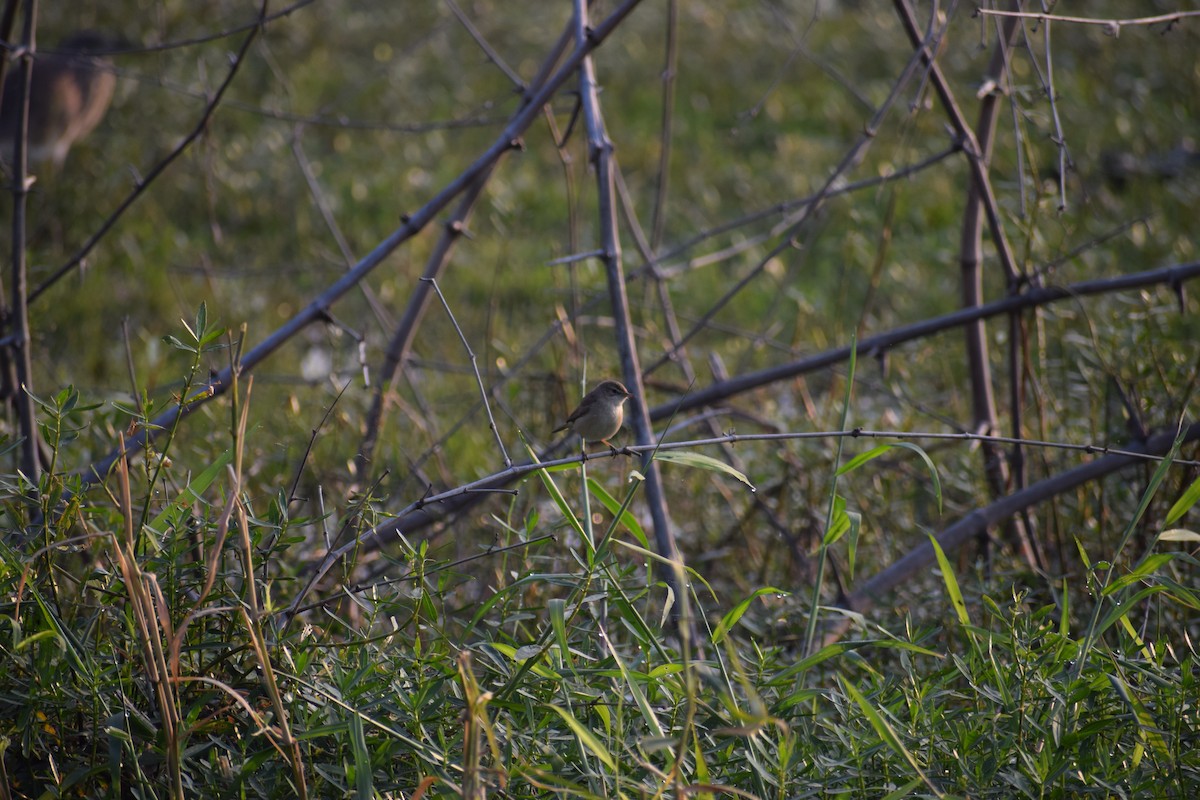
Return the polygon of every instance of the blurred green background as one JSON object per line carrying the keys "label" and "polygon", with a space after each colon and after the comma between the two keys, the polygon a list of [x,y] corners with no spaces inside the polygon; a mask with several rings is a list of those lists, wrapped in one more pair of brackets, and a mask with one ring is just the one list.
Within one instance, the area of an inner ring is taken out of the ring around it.
{"label": "blurred green background", "polygon": [[[179,388],[184,358],[161,342],[205,303],[212,319],[258,343],[343,273],[347,264],[318,207],[325,204],[354,258],[360,258],[473,161],[497,135],[520,98],[443,2],[323,2],[302,4],[267,25],[205,132],[120,220],[77,270],[32,306],[39,394],[74,384],[88,402],[123,403],[143,391],[161,411]],[[767,233],[783,214],[728,224],[817,191],[856,141],[913,54],[890,8],[867,3],[747,2],[681,3],[669,178],[660,245],[670,298],[685,330],[779,241]],[[1149,269],[1195,258],[1197,25],[1128,27],[1116,38],[1093,26],[1055,26],[1049,39],[1058,114],[1070,159],[1065,208],[1059,209],[1056,131],[1044,86],[1047,64],[1045,28],[1030,23],[1010,58],[1011,98],[1003,103],[992,176],[1009,236],[1021,265],[1053,285]],[[552,267],[548,261],[597,247],[595,192],[580,122],[560,153],[554,138],[568,129],[575,103],[572,81],[553,102],[555,132],[541,120],[498,168],[440,284],[489,385],[506,380],[496,411],[502,437],[517,450],[518,430],[540,443],[576,401],[585,364],[589,383],[617,372],[603,270],[594,262]],[[795,235],[797,246],[780,254],[692,341],[687,353],[705,386],[710,351],[735,375],[814,352],[959,307],[959,229],[969,170],[959,154],[908,178],[830,199]],[[145,49],[113,56],[120,78],[116,100],[100,128],[72,151],[62,171],[38,174],[29,232],[34,286],[73,254],[136,183],[195,126],[256,15],[249,3],[114,2],[44,8],[39,31],[44,46],[79,27],[118,33]],[[1073,442],[1117,442],[1128,436],[1124,394],[1151,427],[1175,418],[1194,362],[1196,324],[1163,288],[1052,306],[1029,320],[1023,362],[1027,436]],[[316,442],[304,479],[335,497],[362,479],[349,471],[370,399],[353,338],[334,326],[315,324],[255,372],[249,469],[258,491],[273,491],[297,469],[311,433],[346,382],[351,384]],[[411,470],[418,463],[448,487],[500,467],[463,346],[437,303],[416,337],[413,356],[395,389],[377,464],[387,507],[404,506],[425,490]],[[649,230],[659,180],[666,5],[647,2],[596,54],[606,122],[639,224]],[[961,430],[971,422],[960,334],[951,332],[896,349],[885,363],[863,362],[851,417],[856,426],[910,430]],[[885,176],[944,150],[952,143],[941,108],[920,74],[904,87],[848,182]],[[529,81],[570,16],[567,2],[464,2],[461,9],[513,70]],[[841,369],[734,398],[732,405],[759,419],[721,418],[725,430],[812,430],[838,424]],[[971,122],[995,35],[968,7],[956,6],[938,58]],[[392,321],[401,313],[440,229],[433,227],[395,252],[367,281]],[[673,485],[678,522],[694,555],[712,551],[733,513],[690,483]],[[184,424],[175,463],[202,463],[228,445],[228,412],[217,402]],[[828,464],[831,444],[739,447],[760,481],[795,476],[792,466]],[[670,344],[658,297],[646,281],[630,279],[642,363],[655,361]],[[975,453],[947,447],[936,456],[947,475],[952,514],[986,500]],[[353,291],[332,309],[337,319],[363,336],[373,382],[391,329]],[[129,418],[109,404],[65,459],[80,468],[106,453]],[[902,475],[871,489],[885,517],[897,528],[914,521]],[[688,390],[682,371],[670,363],[647,377],[652,405]],[[990,326],[998,397],[1007,397],[1007,324]],[[1096,16],[1173,11],[1166,3],[1094,3],[1086,11]],[[781,492],[781,508],[808,508],[824,490],[800,479]],[[987,244],[986,297],[1002,297],[1005,285]],[[562,315],[578,314],[571,339],[559,333],[530,351]],[[1034,470],[1047,474],[1074,457],[1034,453]],[[627,227],[623,232],[627,270],[633,276],[643,263]],[[1183,153],[1171,175],[1153,172],[1171,153]],[[709,265],[702,260],[727,248],[741,249]],[[214,370],[228,363],[220,351],[207,356]],[[719,225],[729,228],[678,250]]]}

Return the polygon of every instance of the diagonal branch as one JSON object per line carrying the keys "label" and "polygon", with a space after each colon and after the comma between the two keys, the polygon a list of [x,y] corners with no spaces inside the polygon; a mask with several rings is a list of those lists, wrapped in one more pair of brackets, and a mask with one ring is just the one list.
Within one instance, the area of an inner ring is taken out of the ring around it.
{"label": "diagonal branch", "polygon": [[[242,370],[250,372],[307,326],[324,318],[328,309],[384,261],[395,249],[422,230],[451,202],[510,151],[521,146],[520,136],[541,113],[542,107],[575,72],[586,56],[601,45],[642,0],[624,0],[572,53],[561,66],[516,114],[491,145],[473,163],[414,214],[405,217],[404,223],[346,273],[287,322],[246,353],[241,365]],[[197,399],[177,406],[160,415],[114,451],[84,470],[83,483],[85,487],[101,480],[122,455],[139,452],[159,430],[170,428],[176,419],[190,415],[212,399],[228,391],[232,375],[228,366],[210,380]]]}
{"label": "diagonal branch", "polygon": [[[1041,287],[988,304],[960,310],[859,340],[857,353],[862,356],[885,351],[894,346],[985,319],[1064,300],[1159,285],[1179,287],[1183,282],[1200,278],[1200,260],[1157,270],[1077,283],[1064,287]],[[392,518],[363,533],[332,555],[339,558],[357,546],[369,551],[379,548],[384,540],[402,530],[408,534],[469,508],[492,491],[503,488],[538,465],[520,464],[467,485],[412,504]],[[657,421],[684,412],[715,405],[737,395],[776,382],[830,367],[849,359],[851,347],[841,347],[791,362],[712,384],[704,389],[649,409],[650,420]],[[543,462],[542,467],[561,462]]]}
{"label": "diagonal branch", "polygon": [[150,185],[160,176],[208,129],[211,119],[246,59],[251,44],[264,29],[267,1],[263,0],[258,21],[250,30],[231,64],[225,79],[207,104],[203,114],[191,132],[161,161],[143,178],[139,180],[135,188],[70,259],[37,287],[30,295],[30,302],[35,300],[67,274],[80,265],[91,251],[108,233],[129,208],[145,193]]}
{"label": "diagonal branch", "polygon": [[936,61],[934,53],[922,36],[910,0],[894,0],[894,5],[912,45],[919,52],[929,71],[930,78],[946,114],[956,134],[962,141],[973,178],[981,193],[992,239],[1009,287],[1014,287],[1023,281],[1010,244],[1005,234],[997,200],[990,181],[984,149],[965,117],[949,87],[948,82]]}
{"label": "diagonal branch", "polygon": [[[404,314],[389,343],[378,383],[368,412],[362,441],[354,458],[355,475],[360,480],[367,480],[382,429],[388,399],[394,391],[400,375],[411,353],[414,337],[430,305],[432,282],[442,276],[458,238],[462,236],[473,209],[489,179],[493,168],[489,168],[480,174],[465,191],[426,263],[426,267],[421,279],[414,287]],[[544,87],[571,40],[568,24],[547,56],[533,81],[529,85],[522,84],[516,75],[510,76],[523,91],[523,96],[530,102],[533,98],[531,91]],[[476,40],[489,54],[492,50],[475,31]]]}
{"label": "diagonal branch", "polygon": [[[1182,282],[1200,277],[1200,260],[1159,269],[1109,278],[1086,281],[1061,287],[1037,287],[1019,295],[1011,295],[1000,300],[931,318],[860,340],[857,345],[858,356],[864,356],[882,352],[903,343],[985,319],[1062,300],[1158,285],[1179,286]],[[734,395],[846,361],[852,351],[848,345],[794,361],[753,372],[692,392],[681,398],[652,408],[650,414],[653,420],[665,419],[672,415],[716,404]]]}

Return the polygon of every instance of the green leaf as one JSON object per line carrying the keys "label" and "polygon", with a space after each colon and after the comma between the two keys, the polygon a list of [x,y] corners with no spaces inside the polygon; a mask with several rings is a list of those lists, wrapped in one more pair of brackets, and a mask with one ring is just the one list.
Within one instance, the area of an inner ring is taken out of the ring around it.
{"label": "green leaf", "polygon": [[854,457],[837,470],[837,476],[845,475],[866,463],[879,457],[895,448],[905,449],[917,454],[924,462],[933,484],[933,490],[937,501],[939,513],[943,510],[943,498],[939,475],[932,460],[924,449],[914,443],[906,442],[897,442],[897,443],[881,445]]}
{"label": "green leaf", "polygon": [[1113,581],[1103,589],[1102,595],[1108,596],[1131,584],[1139,582],[1156,572],[1160,567],[1174,559],[1174,553],[1159,553],[1147,556],[1129,573]]}
{"label": "green leaf", "polygon": [[908,782],[889,794],[883,796],[880,800],[901,800],[910,796],[916,788],[923,784],[921,778],[913,778]]}
{"label": "green leaf", "polygon": [[1166,515],[1165,522],[1166,525],[1171,525],[1187,513],[1200,499],[1200,477],[1194,480],[1173,505]]}
{"label": "green leaf", "polygon": [[349,721],[351,750],[353,754],[354,765],[353,769],[356,788],[355,794],[356,800],[373,800],[374,794],[373,777],[370,756],[367,747],[364,728],[361,716],[356,713],[351,713]]}
{"label": "green leaf", "polygon": [[829,528],[823,538],[823,544],[827,546],[834,544],[847,532],[851,530],[851,521],[845,509],[845,499],[839,495],[835,495]]}
{"label": "green leaf", "polygon": [[569,638],[566,631],[566,602],[561,598],[553,598],[548,601],[548,608],[554,633],[563,662],[570,668],[574,668],[570,651]]}
{"label": "green leaf", "polygon": [[736,624],[748,609],[752,602],[759,597],[766,595],[781,595],[789,593],[774,587],[765,587],[757,590],[742,600],[732,609],[723,616],[712,636],[712,643],[716,645],[722,642],[730,629]]}
{"label": "green leaf", "polygon": [[488,646],[542,678],[555,681],[561,681],[562,677],[558,672],[545,665],[538,654],[543,653],[546,648],[536,645],[530,645],[519,649],[509,644],[501,642],[490,642]]}
{"label": "green leaf", "polygon": [[884,444],[873,448],[852,458],[840,467],[837,471],[837,476],[841,476],[855,470],[862,465],[888,452],[892,449],[892,445],[888,444]]}
{"label": "green leaf", "polygon": [[1110,682],[1117,694],[1127,705],[1137,722],[1139,736],[1156,754],[1162,763],[1168,763],[1172,761],[1173,754],[1172,749],[1163,738],[1157,722],[1154,717],[1138,699],[1134,693],[1116,671],[1108,675]]}
{"label": "green leaf", "polygon": [[1113,607],[1098,623],[1095,628],[1096,635],[1101,635],[1110,627],[1124,617],[1145,598],[1169,591],[1166,586],[1160,585],[1144,586],[1137,591],[1124,598]]}
{"label": "green leaf", "polygon": [[69,385],[60,391],[56,396],[56,401],[61,413],[67,413],[74,409],[78,403],[79,395],[75,390],[73,386]]}
{"label": "green leaf", "polygon": [[584,747],[589,750],[611,771],[615,772],[618,768],[612,756],[595,735],[581,723],[568,711],[556,705],[550,704],[550,708],[559,714],[580,740]]}
{"label": "green leaf", "polygon": [[757,491],[755,487],[744,474],[725,463],[717,459],[702,454],[684,451],[659,451],[654,456],[655,461],[668,462],[722,473],[732,477],[743,483],[753,491]]}
{"label": "green leaf", "polygon": [[894,446],[916,453],[922,460],[925,464],[933,484],[934,493],[937,500],[939,514],[942,510],[943,506],[943,498],[941,485],[937,469],[932,460],[924,449],[914,443],[908,442],[897,442]]}
{"label": "green leaf", "polygon": [[620,671],[626,687],[633,698],[646,723],[656,737],[664,737],[666,733],[652,706],[638,682],[618,650],[614,649],[609,651]]}
{"label": "green leaf", "polygon": [[850,534],[848,540],[848,574],[849,578],[853,578],[855,568],[857,547],[861,529],[862,517],[861,513],[857,512],[846,512],[850,522]]}
{"label": "green leaf", "polygon": [[174,336],[170,335],[166,335],[162,337],[162,341],[173,348],[186,352],[194,354],[196,353],[196,348],[190,345],[185,344]]}
{"label": "green leaf", "polygon": [[138,419],[142,419],[143,415],[138,408],[130,404],[120,401],[114,400],[109,403],[116,410],[128,416]]}
{"label": "green leaf", "polygon": [[226,450],[211,464],[194,478],[182,492],[161,512],[150,522],[149,527],[160,534],[166,533],[168,527],[177,524],[189,507],[201,497],[232,458],[232,451]]}
{"label": "green leaf", "polygon": [[937,540],[933,535],[929,535],[929,539],[934,550],[939,567],[942,573],[943,580],[959,621],[963,626],[971,624],[965,603],[951,565]]}
{"label": "green leaf", "polygon": [[857,688],[839,675],[838,678],[844,689],[858,705],[884,744],[908,762],[926,784],[932,786],[922,771],[916,758],[904,745],[895,731],[888,722]]}
{"label": "green leaf", "polygon": [[1174,528],[1162,532],[1159,537],[1159,541],[1166,541],[1189,542],[1195,543],[1200,542],[1200,534],[1186,529]]}
{"label": "green leaf", "polygon": [[636,538],[643,547],[650,548],[647,535],[634,514],[629,511],[628,507],[623,508],[621,504],[599,483],[589,476],[587,483],[590,492],[618,521],[622,525]]}
{"label": "green leaf", "polygon": [[[553,501],[573,529],[583,538],[587,541],[587,534],[562,493],[546,470],[540,469],[535,472],[549,493]],[[526,441],[525,446],[527,454],[533,463],[541,463],[535,453]]]}

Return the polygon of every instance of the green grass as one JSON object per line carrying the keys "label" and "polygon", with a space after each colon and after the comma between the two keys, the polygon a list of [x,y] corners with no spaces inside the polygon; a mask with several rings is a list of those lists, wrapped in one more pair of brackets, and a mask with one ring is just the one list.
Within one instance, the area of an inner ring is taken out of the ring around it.
{"label": "green grass", "polygon": [[[118,472],[111,505],[73,506],[27,557],[6,545],[2,577],[12,634],[3,639],[6,785],[12,796],[158,795],[180,785],[192,796],[292,797],[303,789],[313,796],[395,796],[428,793],[593,796],[739,792],[755,797],[920,795],[974,797],[1186,796],[1200,776],[1194,741],[1197,728],[1194,557],[1155,537],[1144,554],[1120,545],[1109,560],[1093,561],[1081,544],[1072,572],[1050,587],[1059,602],[1042,602],[1019,576],[959,574],[945,557],[927,585],[911,587],[913,607],[896,626],[856,620],[850,634],[804,655],[810,600],[766,585],[739,596],[689,570],[689,597],[668,599],[665,564],[652,554],[636,516],[613,517],[622,496],[636,508],[640,486],[612,482],[622,461],[591,461],[593,525],[584,514],[575,469],[524,480],[489,544],[436,548],[407,538],[371,567],[379,583],[337,593],[289,626],[280,615],[285,598],[298,588],[288,553],[339,521],[298,516],[283,494],[252,496],[236,485],[247,443],[243,393],[226,428],[227,455],[201,472],[182,472],[170,461]],[[202,315],[176,341],[176,349],[194,365],[223,337]],[[66,392],[46,406],[47,430],[72,431],[90,410]],[[847,461],[844,477],[897,468],[878,458]],[[682,637],[664,610],[674,607],[692,619],[698,638]],[[827,537],[830,556],[845,561],[855,536]],[[10,520],[22,518],[23,491],[10,485],[5,503]],[[1194,492],[1165,514],[1164,527],[1182,518],[1197,499]],[[1144,511],[1169,467],[1163,464],[1139,503]],[[841,613],[824,608],[815,622],[818,634]],[[1131,541],[1141,510],[1132,510],[1123,541]],[[743,495],[749,488],[725,476],[716,480]],[[73,436],[47,436],[51,444],[67,450]],[[935,471],[917,479],[937,492]]]}
{"label": "green grass", "polygon": [[[59,543],[27,560],[9,547],[4,552],[5,613],[14,624],[3,642],[7,787],[15,798],[50,789],[64,796],[159,795],[177,778],[191,796],[295,797],[299,772],[311,796],[409,796],[427,781],[429,793],[598,796],[737,791],[756,797],[921,795],[987,797],[1186,796],[1199,780],[1196,651],[1189,645],[1198,599],[1187,578],[1196,560],[1162,542],[1136,562],[1119,560],[1111,583],[1101,562],[1056,585],[1062,604],[1042,603],[1018,583],[943,572],[925,601],[899,626],[855,623],[851,635],[802,658],[807,599],[767,587],[744,597],[722,593],[692,572],[690,603],[700,638],[683,641],[659,614],[666,599],[665,568],[638,543],[639,528],[596,526],[596,552],[559,520],[558,508],[579,508],[577,499],[550,503],[533,479],[521,485],[522,501],[544,508],[543,514],[508,518],[490,556],[485,545],[459,549],[474,561],[453,563],[413,541],[391,551],[380,586],[339,596],[287,627],[275,612],[297,584],[277,570],[317,520],[291,517],[280,497],[253,499],[235,490],[221,461],[189,484],[205,501],[189,497],[172,467],[153,485],[134,472],[131,500],[85,510],[51,539]],[[620,463],[601,460],[588,468],[603,483]],[[577,492],[574,473],[553,477],[568,499]],[[958,617],[947,602],[969,588]],[[1107,584],[1094,614],[1085,599]],[[223,511],[232,508],[227,538],[221,548]],[[168,739],[164,718],[175,719],[174,740]]]}

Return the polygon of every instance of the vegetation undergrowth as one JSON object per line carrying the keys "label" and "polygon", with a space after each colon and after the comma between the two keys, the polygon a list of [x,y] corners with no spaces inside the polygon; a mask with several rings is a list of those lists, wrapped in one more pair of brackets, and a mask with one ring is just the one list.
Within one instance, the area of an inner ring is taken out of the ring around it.
{"label": "vegetation undergrowth", "polygon": [[[848,612],[764,586],[743,597],[723,594],[690,568],[678,583],[629,509],[641,486],[635,469],[621,498],[579,472],[608,470],[620,462],[607,458],[538,472],[519,487],[526,500],[541,490],[538,512],[498,519],[504,536],[455,560],[408,541],[374,566],[375,581],[337,592],[294,620],[281,612],[303,577],[283,556],[317,529],[327,536],[345,520],[291,516],[286,491],[253,497],[240,488],[249,384],[229,404],[228,453],[196,473],[179,474],[164,447],[137,467],[120,460],[106,487],[111,501],[48,516],[40,549],[3,548],[4,618],[0,729],[7,796],[218,797],[622,796],[865,797],[1187,797],[1200,783],[1195,586],[1186,583],[1196,559],[1169,546],[1188,532],[1168,527],[1139,555],[1127,546],[1102,559],[1079,542],[1079,570],[1055,585],[1051,603],[1017,580],[960,575],[938,547],[940,592],[900,628],[855,617],[850,634],[821,643],[820,632]],[[69,392],[45,404],[56,449],[89,424],[90,410]],[[177,346],[190,359],[222,344],[201,313]],[[9,483],[5,506],[8,521],[33,520],[26,487]],[[61,498],[70,484],[61,474],[47,474],[41,496]],[[1153,479],[1125,529],[1126,543],[1160,482]],[[1192,491],[1163,519],[1170,526],[1196,501]],[[848,532],[844,513],[831,515],[829,531]],[[822,548],[843,548],[850,539],[826,535]],[[846,465],[868,470],[872,458]]]}

